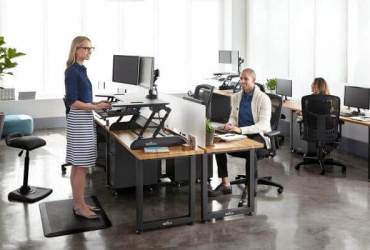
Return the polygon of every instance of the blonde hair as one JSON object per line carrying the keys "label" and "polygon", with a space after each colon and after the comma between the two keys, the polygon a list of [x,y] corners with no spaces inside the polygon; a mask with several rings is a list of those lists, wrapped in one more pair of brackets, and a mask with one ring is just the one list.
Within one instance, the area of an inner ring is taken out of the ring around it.
{"label": "blonde hair", "polygon": [[250,68],[246,68],[244,69],[243,69],[241,74],[245,73],[249,74],[253,77],[254,83],[256,80],[256,74],[254,70]]}
{"label": "blonde hair", "polygon": [[314,94],[329,95],[330,95],[329,88],[327,83],[325,79],[320,77],[316,78],[315,78],[312,84],[312,87],[316,86],[318,91],[319,92]]}
{"label": "blonde hair", "polygon": [[79,46],[85,41],[87,41],[91,42],[91,41],[88,37],[84,36],[78,36],[74,38],[71,44],[71,45],[68,58],[66,64],[66,66],[67,68],[76,62],[76,51]]}

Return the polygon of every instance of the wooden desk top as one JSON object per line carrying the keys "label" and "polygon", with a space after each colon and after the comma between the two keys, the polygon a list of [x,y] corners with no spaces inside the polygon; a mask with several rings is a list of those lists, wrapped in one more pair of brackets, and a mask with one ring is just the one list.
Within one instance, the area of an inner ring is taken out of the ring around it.
{"label": "wooden desk top", "polygon": [[204,150],[200,148],[193,150],[183,150],[183,146],[175,146],[169,147],[170,152],[158,153],[144,153],[144,149],[138,149],[134,150],[130,149],[130,146],[133,141],[137,139],[137,135],[133,132],[128,130],[122,130],[118,131],[110,131],[111,135],[115,137],[118,142],[128,150],[129,150],[134,157],[139,160],[149,160],[158,159],[171,158],[188,156],[204,154]]}
{"label": "wooden desk top", "polygon": [[362,121],[353,119],[350,117],[342,117],[341,115],[340,120],[342,121],[351,123],[360,125],[370,127],[370,121]]}
{"label": "wooden desk top", "polygon": [[233,96],[235,93],[234,94],[232,90],[220,90],[215,88],[213,92],[215,94],[221,95],[229,97]]}
{"label": "wooden desk top", "polygon": [[207,153],[217,153],[234,152],[252,149],[259,149],[264,147],[265,146],[261,143],[251,139],[244,139],[242,140],[226,142],[218,142],[211,146],[202,147],[205,151]]}
{"label": "wooden desk top", "polygon": [[[299,102],[292,100],[288,100],[283,102],[283,107],[290,109],[294,111],[301,111],[301,106]],[[340,120],[342,121],[351,123],[365,126],[370,127],[370,121],[364,121],[353,119],[350,117],[346,117],[340,116]]]}
{"label": "wooden desk top", "polygon": [[301,105],[298,101],[290,100],[286,100],[284,101],[283,102],[282,107],[289,109],[293,111],[301,111]]}

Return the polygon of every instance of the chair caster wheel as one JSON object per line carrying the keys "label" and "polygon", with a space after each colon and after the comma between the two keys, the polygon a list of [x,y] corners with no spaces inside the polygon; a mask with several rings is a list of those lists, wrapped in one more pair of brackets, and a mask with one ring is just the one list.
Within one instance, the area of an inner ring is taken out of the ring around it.
{"label": "chair caster wheel", "polygon": [[342,173],[346,173],[346,168],[344,166],[342,169]]}
{"label": "chair caster wheel", "polygon": [[238,207],[242,207],[245,206],[246,202],[244,199],[241,199],[238,203]]}
{"label": "chair caster wheel", "polygon": [[300,166],[295,166],[295,169],[298,170],[300,169]]}
{"label": "chair caster wheel", "polygon": [[320,173],[320,175],[325,175],[325,170],[322,170]]}
{"label": "chair caster wheel", "polygon": [[278,188],[277,190],[278,194],[281,194],[282,193],[284,189],[282,188]]}

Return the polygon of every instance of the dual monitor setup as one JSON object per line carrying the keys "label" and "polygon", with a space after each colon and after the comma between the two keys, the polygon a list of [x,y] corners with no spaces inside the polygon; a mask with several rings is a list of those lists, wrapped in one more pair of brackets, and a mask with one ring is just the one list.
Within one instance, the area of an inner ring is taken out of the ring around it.
{"label": "dual monitor setup", "polygon": [[157,99],[157,91],[155,82],[159,74],[159,70],[154,70],[154,57],[147,57],[124,55],[113,55],[113,68],[112,81],[122,83],[134,85],[139,85],[150,90],[147,96],[148,99]]}
{"label": "dual monitor setup", "polygon": [[237,70],[238,76],[240,73],[240,67],[241,65],[244,61],[245,60],[240,57],[239,56],[239,51],[237,50],[219,50],[219,63],[222,64],[230,64],[233,66],[233,70]]}
{"label": "dual monitor setup", "polygon": [[[361,87],[353,86],[345,86],[344,91],[344,106],[347,106],[349,108],[356,108],[357,110],[350,113],[341,113],[341,115],[346,116],[359,116],[365,114],[360,112],[360,109],[365,109],[370,110],[370,88]],[[287,97],[292,97],[292,80],[282,79],[276,79],[276,94],[283,96],[287,99]]]}

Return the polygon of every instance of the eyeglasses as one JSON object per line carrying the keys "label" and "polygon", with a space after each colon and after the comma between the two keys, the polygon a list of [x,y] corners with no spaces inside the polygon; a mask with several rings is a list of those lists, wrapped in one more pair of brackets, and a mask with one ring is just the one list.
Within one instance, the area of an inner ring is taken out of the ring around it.
{"label": "eyeglasses", "polygon": [[77,47],[78,49],[81,48],[85,50],[89,50],[87,51],[91,52],[95,50],[95,47]]}

